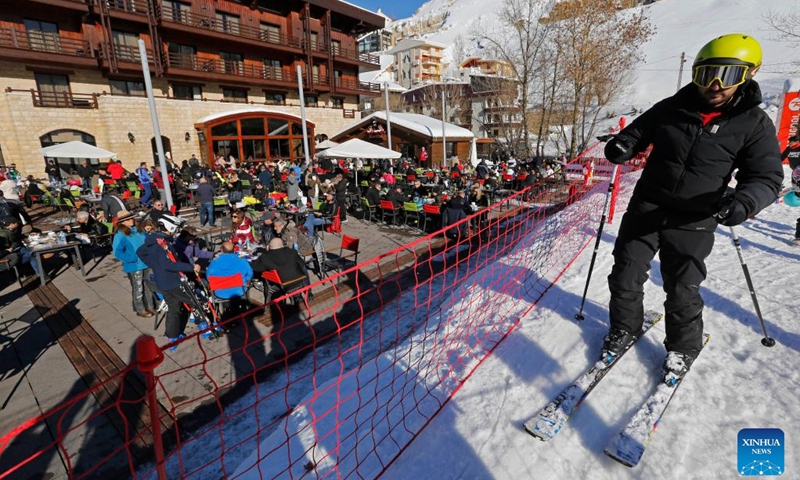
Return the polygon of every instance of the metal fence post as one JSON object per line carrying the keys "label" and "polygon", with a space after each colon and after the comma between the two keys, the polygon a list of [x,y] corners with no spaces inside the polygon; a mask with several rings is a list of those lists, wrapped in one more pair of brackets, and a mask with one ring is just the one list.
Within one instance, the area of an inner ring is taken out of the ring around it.
{"label": "metal fence post", "polygon": [[159,413],[158,412],[158,401],[155,388],[156,385],[154,371],[164,360],[164,354],[156,344],[154,337],[145,335],[138,338],[136,342],[137,361],[139,370],[144,374],[146,381],[146,398],[148,405],[151,431],[153,436],[153,444],[159,480],[167,480],[163,442],[161,437]]}

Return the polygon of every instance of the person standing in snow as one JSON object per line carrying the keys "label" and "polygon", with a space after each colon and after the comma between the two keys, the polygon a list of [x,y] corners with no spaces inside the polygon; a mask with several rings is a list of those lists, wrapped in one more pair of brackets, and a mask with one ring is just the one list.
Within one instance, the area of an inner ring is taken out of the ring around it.
{"label": "person standing in snow", "polygon": [[[609,304],[610,328],[603,345],[603,356],[620,354],[643,326],[643,285],[647,279],[651,261],[659,251],[665,293],[666,356],[664,369],[683,377],[702,348],[703,304],[699,286],[706,277],[705,260],[712,251],[717,225],[737,226],[775,201],[784,178],[774,124],[759,106],[763,102],[759,85],[752,79],[762,64],[761,46],[751,35],[729,34],[715,38],[702,47],[694,60],[692,83],[652,107],[618,134],[606,137],[605,157],[617,165],[629,160],[652,144],[652,150],[622,221],[613,253],[615,262],[608,280],[611,297]],[[727,191],[734,169],[738,169],[736,191]]]}

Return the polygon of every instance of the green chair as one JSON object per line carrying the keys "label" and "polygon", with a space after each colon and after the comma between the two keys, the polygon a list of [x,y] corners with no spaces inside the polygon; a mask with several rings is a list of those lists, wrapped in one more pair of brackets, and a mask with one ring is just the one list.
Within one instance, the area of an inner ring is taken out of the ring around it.
{"label": "green chair", "polygon": [[377,206],[370,204],[367,198],[362,198],[362,202],[366,213],[365,217],[367,217],[367,221],[375,221],[373,220],[377,213]]}
{"label": "green chair", "polygon": [[322,201],[313,201],[312,204],[313,210],[318,211],[319,211],[323,203]]}
{"label": "green chair", "polygon": [[414,202],[404,202],[403,208],[405,215],[405,219],[406,225],[410,226],[410,220],[414,220],[416,228],[420,228],[420,214],[421,210],[418,204]]}

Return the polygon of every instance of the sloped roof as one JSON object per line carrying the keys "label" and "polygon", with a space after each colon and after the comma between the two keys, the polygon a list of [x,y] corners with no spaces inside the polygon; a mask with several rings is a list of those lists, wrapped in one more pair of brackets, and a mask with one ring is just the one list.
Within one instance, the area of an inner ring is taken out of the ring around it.
{"label": "sloped roof", "polygon": [[[390,121],[393,127],[395,125],[431,138],[433,140],[440,139],[441,141],[443,121],[420,114],[390,112]],[[332,137],[335,138],[341,135],[359,127],[371,124],[374,119],[378,119],[385,123],[386,115],[384,111],[378,111],[358,121],[335,133]],[[453,124],[444,123],[445,134],[448,139],[471,139],[475,136],[471,131]]]}

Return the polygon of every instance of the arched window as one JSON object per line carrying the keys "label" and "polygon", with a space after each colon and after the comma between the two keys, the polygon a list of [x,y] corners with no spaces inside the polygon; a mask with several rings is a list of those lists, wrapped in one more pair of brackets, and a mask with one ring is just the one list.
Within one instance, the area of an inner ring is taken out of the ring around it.
{"label": "arched window", "polygon": [[[76,130],[63,129],[52,131],[40,136],[40,142],[42,147],[47,147],[72,141],[79,141],[96,147],[95,137],[88,133]],[[100,159],[68,158],[55,158],[56,163],[62,170],[68,173],[74,168],[85,160],[88,160],[90,165],[98,166],[100,163]]]}
{"label": "arched window", "polygon": [[[238,161],[250,161],[261,162],[280,159],[293,160],[304,157],[301,120],[291,115],[286,115],[276,112],[254,111],[240,113],[212,119],[194,125],[205,135],[199,135],[207,161],[211,164],[216,156],[233,157]],[[307,121],[307,132],[313,155],[314,133],[314,125]]]}

